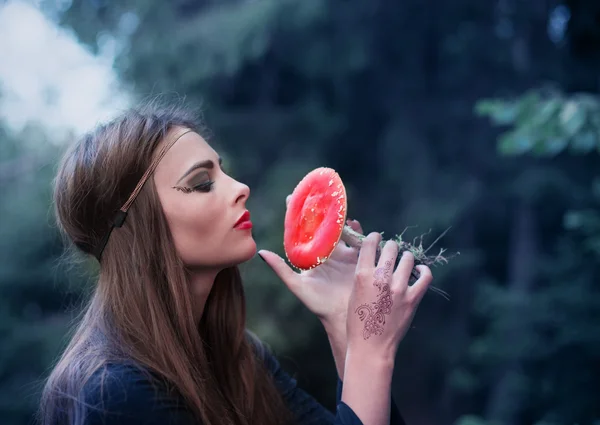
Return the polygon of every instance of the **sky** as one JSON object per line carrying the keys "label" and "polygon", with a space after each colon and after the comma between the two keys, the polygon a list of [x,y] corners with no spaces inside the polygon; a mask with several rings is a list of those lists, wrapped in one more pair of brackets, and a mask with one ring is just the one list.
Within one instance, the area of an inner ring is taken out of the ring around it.
{"label": "sky", "polygon": [[[55,139],[60,140],[59,133],[73,132],[77,135],[91,128],[97,123],[111,117],[129,104],[127,91],[117,87],[119,81],[112,68],[116,42],[102,43],[107,48],[96,57],[80,44],[73,33],[57,26],[35,6],[43,0],[0,0],[0,122],[14,131],[20,131],[27,122],[35,121],[56,135]],[[556,41],[562,39],[569,14],[565,7],[558,6],[548,21],[549,36]],[[57,9],[68,7],[70,0],[51,0]]]}
{"label": "sky", "polygon": [[27,122],[41,123],[45,129],[56,134],[56,141],[60,142],[61,135],[70,132],[80,134],[114,115],[128,104],[127,93],[118,87],[119,80],[112,68],[114,56],[108,49],[96,57],[80,44],[74,34],[56,25],[35,7],[35,2],[9,0],[0,4],[0,121],[12,131],[21,131]]}

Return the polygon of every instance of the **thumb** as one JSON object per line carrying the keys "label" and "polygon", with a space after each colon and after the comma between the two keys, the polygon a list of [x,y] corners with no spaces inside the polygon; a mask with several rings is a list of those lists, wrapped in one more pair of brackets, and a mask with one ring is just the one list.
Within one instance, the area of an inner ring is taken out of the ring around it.
{"label": "thumb", "polygon": [[260,250],[258,254],[273,270],[276,274],[286,285],[295,295],[296,293],[296,285],[300,276],[291,268],[286,264],[285,260],[278,255],[270,251],[266,250]]}

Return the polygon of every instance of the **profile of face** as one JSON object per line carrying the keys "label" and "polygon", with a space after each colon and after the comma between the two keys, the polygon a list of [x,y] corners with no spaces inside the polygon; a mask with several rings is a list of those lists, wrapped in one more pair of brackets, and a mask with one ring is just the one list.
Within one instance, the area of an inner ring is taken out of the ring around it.
{"label": "profile of face", "polygon": [[[156,168],[154,174],[154,183],[177,250],[187,268],[194,271],[211,270],[218,270],[236,265],[253,257],[256,252],[256,244],[252,236],[246,205],[250,191],[248,186],[237,181],[226,174],[221,167],[219,154],[196,132],[188,132],[181,137],[169,149]],[[165,139],[160,142],[157,151],[161,149],[166,140],[182,128],[173,128]],[[246,223],[235,226],[241,221]]]}

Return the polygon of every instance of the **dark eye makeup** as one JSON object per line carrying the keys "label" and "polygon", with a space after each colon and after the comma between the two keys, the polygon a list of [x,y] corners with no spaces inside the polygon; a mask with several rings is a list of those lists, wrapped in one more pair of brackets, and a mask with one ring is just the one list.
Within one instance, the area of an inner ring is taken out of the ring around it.
{"label": "dark eye makeup", "polygon": [[[214,181],[210,180],[208,171],[204,171],[191,178],[187,186],[173,186],[172,188],[180,191],[184,193],[199,192],[210,192],[214,184]],[[213,168],[213,163],[209,160],[202,163],[197,163],[189,170],[184,175],[180,180],[181,181],[185,176],[190,174],[196,169],[205,167],[211,169]],[[222,160],[219,156],[219,165],[222,172],[227,173],[222,164]],[[206,180],[199,181],[199,176],[205,176]],[[206,164],[204,163],[210,163],[211,164]]]}
{"label": "dark eye makeup", "polygon": [[[187,186],[184,187],[180,186],[174,186],[173,188],[180,191],[184,193],[199,192],[209,192],[212,188],[215,182],[207,178],[209,177],[208,172],[204,172],[198,174],[191,179]],[[200,178],[197,177],[202,177],[202,181]]]}
{"label": "dark eye makeup", "polygon": [[180,191],[184,193],[199,192],[209,192],[214,184],[214,181],[208,181],[189,187],[173,186],[175,187],[172,188]]}
{"label": "dark eye makeup", "polygon": [[199,191],[206,192],[210,191],[214,183],[214,181],[209,180],[192,186],[192,190],[195,191]]}

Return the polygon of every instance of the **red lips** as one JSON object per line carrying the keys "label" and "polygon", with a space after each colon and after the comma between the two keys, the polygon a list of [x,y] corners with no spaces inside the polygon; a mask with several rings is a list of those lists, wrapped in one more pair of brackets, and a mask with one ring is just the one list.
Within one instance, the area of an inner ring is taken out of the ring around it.
{"label": "red lips", "polygon": [[250,215],[249,211],[245,211],[235,224],[234,227],[240,229],[247,229],[252,227],[252,224],[250,220]]}

